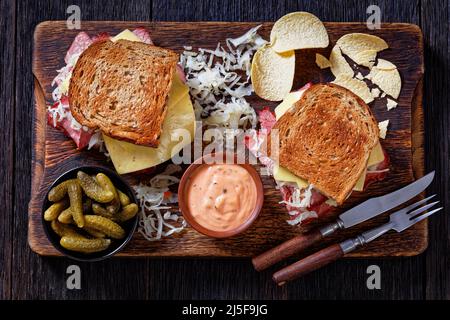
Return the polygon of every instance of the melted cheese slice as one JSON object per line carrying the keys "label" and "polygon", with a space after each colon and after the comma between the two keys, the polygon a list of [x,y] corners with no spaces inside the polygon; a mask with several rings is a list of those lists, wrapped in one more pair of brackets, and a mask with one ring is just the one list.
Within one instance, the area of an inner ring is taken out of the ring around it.
{"label": "melted cheese slice", "polygon": [[298,101],[299,101],[304,92],[305,91],[295,91],[297,92],[292,92],[288,94],[282,102],[275,108],[275,113],[277,121],[286,111],[287,111]]}
{"label": "melted cheese slice", "polygon": [[366,168],[361,175],[353,188],[353,191],[363,191],[364,187],[365,180],[367,169],[368,168]]}
{"label": "melted cheese slice", "polygon": [[308,183],[304,180],[293,174],[288,170],[287,169],[282,167],[275,164],[274,169],[274,178],[279,181],[292,182],[296,183],[299,188],[304,188],[308,187]]}
{"label": "melted cheese slice", "polygon": [[[372,151],[370,155],[368,160],[367,167],[380,163],[384,160],[384,154],[380,143],[379,141]],[[364,187],[365,177],[366,179],[367,168],[366,169],[360,177],[353,189],[355,191],[363,191]]]}
{"label": "melted cheese slice", "polygon": [[[274,178],[279,181],[292,182],[296,183],[300,189],[305,188],[309,185],[307,181],[298,177],[287,169],[280,166],[276,164],[274,168]],[[292,92],[288,94],[282,102],[275,109],[275,114],[277,120],[287,111],[291,108],[293,104],[299,100],[304,92],[303,90],[299,92]],[[374,148],[369,156],[367,167],[377,164],[384,160],[384,155],[380,144],[379,142]],[[360,177],[352,190],[356,191],[363,191],[364,185],[367,169],[366,169]]]}
{"label": "melted cheese slice", "polygon": [[171,89],[168,94],[169,102],[177,103],[178,102],[186,96],[190,97],[189,96],[189,90],[188,86],[183,83],[177,74],[176,70],[172,80],[172,84]]}
{"label": "melted cheese slice", "polygon": [[[184,147],[193,141],[195,129],[195,115],[189,94],[185,94],[176,101],[169,95],[167,113],[163,123],[159,144],[157,148],[136,145],[131,143],[114,139],[103,134],[106,147],[116,170],[119,174],[123,174],[137,171],[152,167],[162,163],[170,159]],[[186,139],[176,138],[188,132],[190,136]]]}
{"label": "melted cheese slice", "polygon": [[[188,91],[188,87],[183,83],[175,71],[172,81],[172,85],[168,95],[166,116],[163,122],[161,135],[159,141],[159,146],[155,148],[137,145],[124,141],[117,140],[105,135],[103,137],[107,149],[116,170],[120,174],[124,174],[149,168],[162,163],[170,159],[184,147],[190,144],[194,140],[195,126],[195,115]],[[141,41],[130,30],[125,30],[111,40],[116,41],[122,39],[133,41]],[[184,137],[184,134],[190,133],[189,139],[177,138],[178,135]]]}
{"label": "melted cheese slice", "polygon": [[383,161],[384,159],[384,155],[380,142],[378,142],[378,143],[373,149],[369,157],[367,167],[377,164]]}
{"label": "melted cheese slice", "polygon": [[126,40],[139,42],[141,41],[134,33],[127,29],[126,29],[109,40],[113,41],[111,42],[115,42],[119,40]]}

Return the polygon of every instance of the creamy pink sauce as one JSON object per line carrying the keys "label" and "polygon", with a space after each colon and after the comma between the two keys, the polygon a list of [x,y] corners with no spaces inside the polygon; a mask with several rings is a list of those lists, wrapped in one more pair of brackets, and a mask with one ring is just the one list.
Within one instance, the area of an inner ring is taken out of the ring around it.
{"label": "creamy pink sauce", "polygon": [[249,172],[241,166],[234,164],[201,164],[190,176],[186,186],[187,196],[187,204],[191,214],[198,224],[210,230],[217,231],[227,231],[235,228],[246,222],[252,213],[256,205],[257,197],[257,190],[255,182]]}

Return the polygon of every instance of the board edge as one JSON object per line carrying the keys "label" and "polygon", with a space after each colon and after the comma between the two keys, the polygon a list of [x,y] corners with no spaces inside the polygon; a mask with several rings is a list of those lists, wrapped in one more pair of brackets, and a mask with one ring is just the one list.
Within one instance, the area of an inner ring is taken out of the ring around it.
{"label": "board edge", "polygon": [[[345,258],[367,258],[404,257],[417,255],[423,252],[428,245],[428,233],[427,231],[426,240],[426,246],[411,254],[391,255],[385,255],[369,256],[365,255],[355,256],[349,256]],[[168,21],[85,21],[88,22],[96,22],[104,24],[111,22],[125,24],[130,24],[134,23],[139,24],[170,23],[185,23],[187,22],[172,21],[174,22]],[[134,255],[127,253],[122,254],[118,253],[117,258],[129,258],[133,257],[138,258],[152,258],[173,257],[161,255],[157,256],[139,255]],[[42,32],[41,29],[45,29],[47,25],[53,22],[65,23],[65,20],[47,20],[37,24],[35,28],[35,37],[37,32]],[[420,31],[420,40],[423,41],[422,32],[418,25],[406,23],[383,23],[383,25],[408,25],[412,26]],[[244,259],[249,257],[239,256],[241,257],[217,256],[191,256],[194,258],[199,258],[203,257],[208,258],[240,258]],[[29,241],[30,248],[35,252],[39,254],[44,246],[32,246],[32,242]],[[262,22],[242,21],[244,22],[232,22],[235,23],[249,24],[266,23],[273,23],[272,21]],[[336,22],[349,25],[357,25],[364,24],[364,22]],[[229,22],[217,21],[196,21],[195,23],[227,23]],[[419,177],[416,173],[417,168],[413,165],[414,176],[417,178]],[[423,71],[423,43],[422,46],[422,53],[421,58],[422,62],[421,66]],[[423,110],[422,111],[422,140],[423,138]],[[61,255],[52,255],[47,253],[41,255],[50,256],[63,256]],[[35,55],[33,51],[33,74],[34,72],[34,59]],[[424,170],[424,163],[422,158],[422,173]],[[33,122],[33,135],[35,132],[35,125]],[[33,163],[36,156],[32,155]],[[34,176],[33,178],[34,171],[32,173],[32,181],[34,181]],[[423,109],[421,102],[418,106]],[[33,113],[33,120],[37,116]],[[33,145],[33,153],[35,150],[35,145]],[[182,257],[187,258],[184,256],[172,256],[175,257]],[[34,170],[34,164],[32,164],[32,169]],[[423,143],[421,148],[423,151]],[[335,22],[327,22],[330,23],[337,23]],[[411,127],[412,132],[413,134],[413,129]],[[45,143],[44,145],[44,151],[45,149]],[[422,80],[419,81],[421,84]]]}

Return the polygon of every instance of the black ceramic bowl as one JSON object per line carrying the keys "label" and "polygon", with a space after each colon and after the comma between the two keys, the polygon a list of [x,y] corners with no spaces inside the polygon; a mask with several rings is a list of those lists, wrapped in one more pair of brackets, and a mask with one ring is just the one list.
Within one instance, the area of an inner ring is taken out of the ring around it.
{"label": "black ceramic bowl", "polygon": [[44,229],[49,240],[57,250],[66,256],[75,260],[92,262],[107,259],[122,250],[131,239],[136,229],[138,221],[138,215],[124,223],[121,223],[122,228],[126,231],[126,237],[120,240],[112,239],[112,243],[106,250],[94,253],[81,253],[65,249],[60,244],[60,238],[51,228],[51,223],[44,220],[44,211],[52,204],[48,199],[48,192],[55,186],[69,179],[76,178],[77,172],[80,170],[88,174],[93,175],[99,173],[104,173],[109,177],[115,186],[129,197],[131,202],[137,203],[133,190],[123,178],[115,172],[107,168],[99,166],[79,166],[64,173],[58,178],[53,183],[48,189],[44,199],[41,216]]}

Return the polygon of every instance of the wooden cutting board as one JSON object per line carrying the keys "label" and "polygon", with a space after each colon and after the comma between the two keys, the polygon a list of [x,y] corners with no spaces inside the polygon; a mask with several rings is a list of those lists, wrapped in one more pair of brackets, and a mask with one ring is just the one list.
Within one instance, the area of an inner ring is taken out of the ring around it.
{"label": "wooden cutting board", "polygon": [[[180,53],[185,45],[213,49],[220,42],[224,43],[226,38],[239,36],[259,23],[215,22],[140,22],[82,21],[82,30],[68,30],[64,21],[46,21],[36,27],[34,36],[33,71],[36,79],[35,98],[36,102],[33,117],[33,137],[32,188],[29,209],[29,226],[28,235],[30,247],[39,254],[49,256],[60,255],[46,239],[41,222],[41,205],[48,186],[63,172],[79,164],[99,164],[110,166],[103,155],[93,151],[77,151],[74,144],[59,131],[47,125],[45,104],[51,104],[52,81],[57,70],[63,66],[65,53],[78,32],[83,30],[92,36],[104,31],[114,35],[126,28],[131,29],[142,26],[148,28],[154,42],[160,46],[170,48]],[[415,25],[399,23],[382,24],[381,29],[371,31],[362,23],[325,23],[330,37],[330,47],[326,49],[301,51],[296,54],[297,62],[294,89],[308,82],[328,81],[332,79],[329,70],[321,71],[315,64],[315,51],[328,56],[332,46],[338,38],[347,33],[362,32],[377,35],[386,40],[391,48],[377,55],[394,63],[398,68],[402,77],[403,84],[398,107],[388,112],[382,103],[372,103],[371,107],[378,121],[389,119],[390,123],[387,139],[381,142],[391,157],[391,169],[386,180],[373,185],[363,194],[353,196],[345,203],[348,208],[368,198],[385,194],[405,185],[424,174],[422,90],[423,60],[423,43],[421,30]],[[250,257],[298,234],[301,228],[288,225],[285,221],[288,217],[285,207],[279,204],[281,197],[271,177],[263,176],[265,195],[264,207],[258,219],[248,231],[234,238],[217,240],[206,237],[189,228],[178,235],[158,242],[148,242],[137,232],[129,245],[118,255],[127,257],[168,256],[197,257]],[[391,232],[349,256],[356,257],[404,256],[417,255],[426,249],[428,243],[427,222],[425,221],[400,234]],[[331,237],[319,246],[339,241],[386,221],[386,214]],[[266,106],[275,107],[276,103],[266,102],[252,95],[248,100],[256,110]],[[259,32],[267,40],[273,23],[264,23]],[[124,177],[131,182],[144,178],[131,174]]]}

